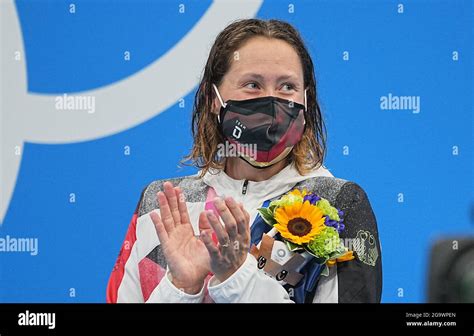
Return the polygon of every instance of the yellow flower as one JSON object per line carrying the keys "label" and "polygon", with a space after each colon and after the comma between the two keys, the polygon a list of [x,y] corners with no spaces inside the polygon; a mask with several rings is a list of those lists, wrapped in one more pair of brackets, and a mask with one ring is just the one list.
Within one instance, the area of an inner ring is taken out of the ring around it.
{"label": "yellow flower", "polygon": [[288,194],[291,195],[296,196],[302,198],[307,195],[307,190],[305,188],[302,190],[298,189],[294,189]]}
{"label": "yellow flower", "polygon": [[327,263],[328,266],[331,267],[337,262],[342,262],[349,261],[354,259],[353,251],[348,251],[342,256],[338,258],[335,259],[337,260],[331,259],[333,260],[328,260]]}
{"label": "yellow flower", "polygon": [[279,199],[271,202],[270,205],[281,207],[286,206],[290,206],[296,203],[303,203],[304,196],[306,196],[307,192],[306,188],[301,191],[302,190],[296,189],[294,189],[290,192],[289,192],[283,196]]}
{"label": "yellow flower", "polygon": [[309,242],[313,237],[321,232],[324,228],[325,217],[319,208],[313,205],[312,206],[308,200],[303,203],[298,202],[294,204],[277,208],[275,212],[275,219],[278,223],[273,226],[278,230],[282,237],[295,244],[301,245]]}

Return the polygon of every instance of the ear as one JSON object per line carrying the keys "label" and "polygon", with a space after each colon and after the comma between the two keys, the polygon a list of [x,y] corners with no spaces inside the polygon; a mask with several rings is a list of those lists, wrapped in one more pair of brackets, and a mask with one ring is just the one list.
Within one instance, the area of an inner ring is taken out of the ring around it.
{"label": "ear", "polygon": [[216,115],[219,115],[220,111],[221,105],[215,93],[214,92],[214,96],[211,112],[212,113]]}
{"label": "ear", "polygon": [[218,97],[214,87],[212,86],[213,97],[213,102],[211,112],[216,115],[219,115],[221,107],[222,107],[221,103]]}

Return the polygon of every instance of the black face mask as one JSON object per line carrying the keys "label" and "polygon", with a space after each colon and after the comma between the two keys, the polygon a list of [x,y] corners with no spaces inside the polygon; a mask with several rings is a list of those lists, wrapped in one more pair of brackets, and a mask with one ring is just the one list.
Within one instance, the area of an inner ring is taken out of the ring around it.
{"label": "black face mask", "polygon": [[[235,153],[254,167],[261,168],[270,166],[282,160],[288,156],[292,149],[300,140],[305,128],[304,113],[306,106],[281,98],[272,96],[243,100],[229,100],[224,103],[216,86],[212,84],[222,105],[219,116],[219,123],[224,138],[234,147]],[[306,89],[305,91],[305,105],[306,103]]]}

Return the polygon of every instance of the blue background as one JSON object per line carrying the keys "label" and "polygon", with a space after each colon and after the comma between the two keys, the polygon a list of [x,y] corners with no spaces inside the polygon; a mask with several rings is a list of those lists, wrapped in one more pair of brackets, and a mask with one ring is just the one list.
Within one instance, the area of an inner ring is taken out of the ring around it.
{"label": "blue background", "polygon": [[[288,1],[270,1],[266,0],[256,16],[260,18],[279,18],[294,24],[307,42],[315,64],[320,99],[328,129],[328,156],[325,164],[335,176],[357,182],[367,192],[378,221],[383,255],[383,302],[421,302],[425,300],[425,285],[429,248],[434,238],[448,234],[472,233],[468,207],[474,199],[473,154],[473,10],[471,1],[404,1],[404,14],[397,13],[397,1],[292,1],[296,13],[288,14]],[[141,191],[148,183],[156,179],[193,174],[196,170],[190,167],[178,168],[177,164],[191,147],[190,122],[194,90],[185,97],[185,113],[177,104],[141,125],[99,140],[63,145],[26,144],[14,194],[0,232],[0,237],[38,237],[40,254],[31,257],[28,253],[0,253],[0,302],[104,302],[107,282]],[[210,5],[211,1],[79,1],[74,2],[79,9],[73,17],[67,11],[70,1],[22,1],[16,1],[27,57],[28,88],[30,92],[45,94],[71,93],[97,88],[125,79],[158,59],[193,27]],[[406,110],[380,110],[380,97],[389,94],[421,97],[421,113],[415,114]],[[124,62],[113,55],[133,49],[133,62]],[[186,4],[186,15],[178,15],[178,3]],[[131,146],[131,155],[123,156],[123,146]],[[342,51],[349,51],[350,61],[343,61]],[[70,192],[76,193],[76,203],[69,203]],[[452,146],[459,146],[459,155],[452,156]],[[459,51],[459,61],[453,61],[451,53]],[[343,146],[349,146],[351,155],[343,155]],[[398,193],[404,193],[404,203],[397,202]],[[70,297],[70,288],[75,288],[75,297]],[[157,80],[157,86],[166,84]]]}

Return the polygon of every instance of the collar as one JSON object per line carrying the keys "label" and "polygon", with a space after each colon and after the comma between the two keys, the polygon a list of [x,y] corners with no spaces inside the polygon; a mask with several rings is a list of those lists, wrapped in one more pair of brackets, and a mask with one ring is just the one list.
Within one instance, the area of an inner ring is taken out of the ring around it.
{"label": "collar", "polygon": [[208,186],[213,187],[217,194],[221,196],[232,195],[241,195],[245,184],[246,184],[246,195],[250,195],[254,198],[261,199],[270,199],[280,195],[292,189],[297,183],[312,177],[321,176],[333,176],[326,167],[322,166],[313,170],[305,175],[301,175],[297,170],[293,164],[289,164],[279,172],[268,179],[263,181],[236,180],[227,175],[224,170],[210,170],[204,175],[203,180]]}

